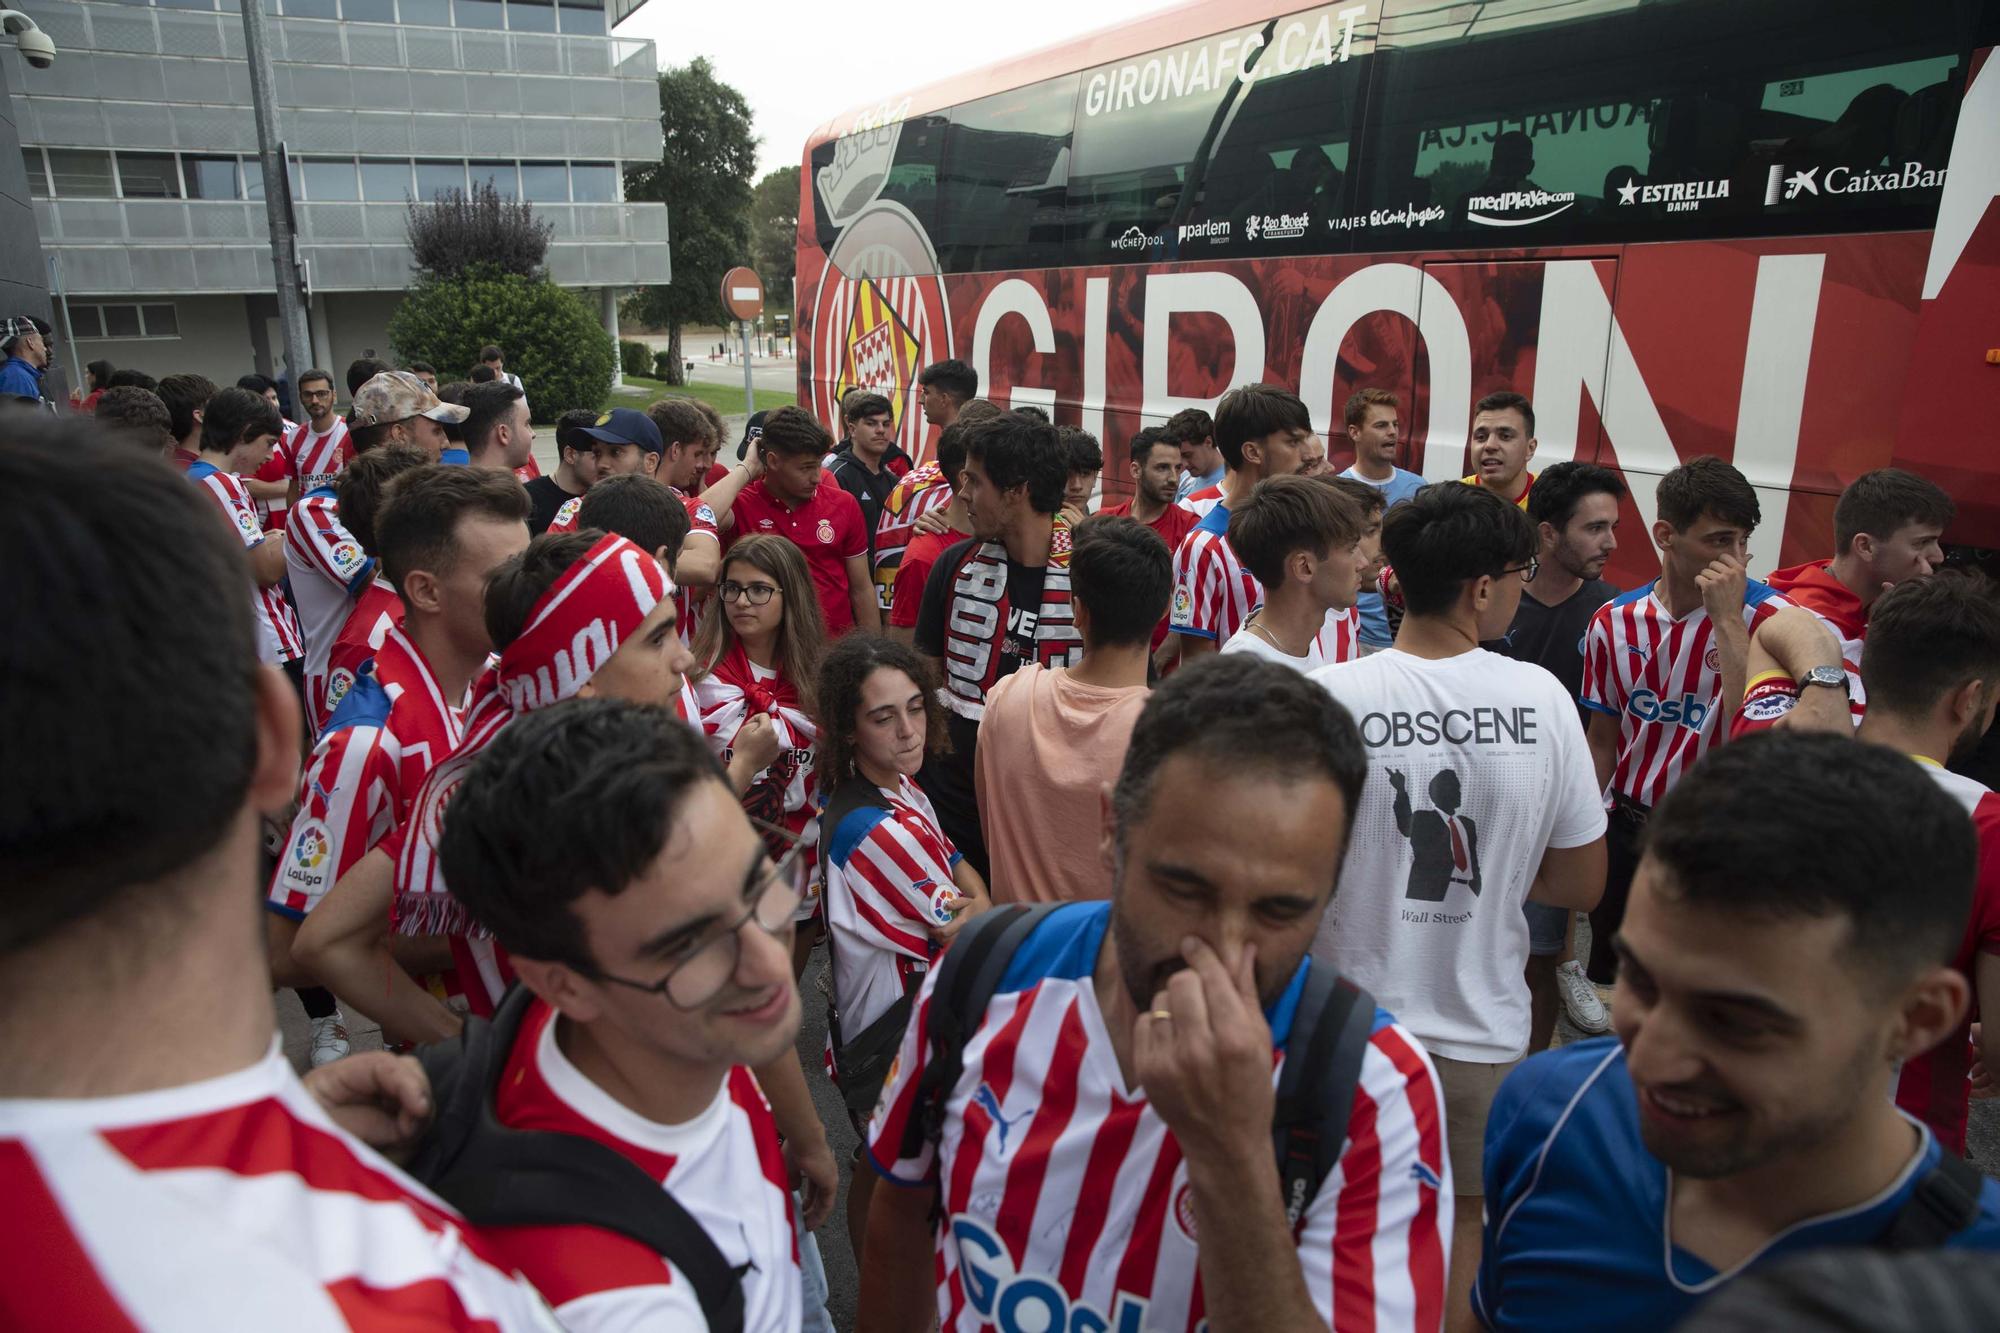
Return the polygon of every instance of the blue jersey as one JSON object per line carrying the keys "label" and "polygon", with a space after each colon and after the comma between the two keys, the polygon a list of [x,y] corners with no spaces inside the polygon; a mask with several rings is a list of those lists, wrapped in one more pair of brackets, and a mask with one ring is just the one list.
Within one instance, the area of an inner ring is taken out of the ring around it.
{"label": "blue jersey", "polygon": [[[1375,647],[1387,647],[1393,642],[1381,593],[1365,589],[1359,596],[1357,607],[1361,622],[1360,638],[1363,644]],[[1351,466],[1340,473],[1341,477],[1360,481],[1383,492],[1386,510],[1412,497],[1426,482],[1422,476],[1397,467],[1387,481],[1378,481],[1362,476]]]}
{"label": "blue jersey", "polygon": [[[1729,1272],[1719,1272],[1667,1239],[1668,1173],[1639,1138],[1635,1092],[1615,1037],[1571,1044],[1530,1058],[1504,1082],[1490,1110],[1484,1158],[1486,1224],[1483,1251],[1473,1297],[1475,1310],[1487,1328],[1558,1333],[1569,1328],[1637,1333],[1672,1329],[1708,1294],[1741,1271],[1809,1250],[1872,1245],[1906,1204],[1916,1184],[1939,1161],[1940,1145],[1921,1124],[1922,1146],[1907,1169],[1881,1194],[1859,1206],[1795,1224]],[[1985,1180],[1977,1220],[1947,1243],[1951,1248],[2000,1249],[2000,1182]]]}

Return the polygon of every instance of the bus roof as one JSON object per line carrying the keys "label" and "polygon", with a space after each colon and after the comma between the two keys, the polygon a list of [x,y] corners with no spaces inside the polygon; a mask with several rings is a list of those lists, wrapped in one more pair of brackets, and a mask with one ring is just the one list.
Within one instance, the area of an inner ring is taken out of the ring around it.
{"label": "bus roof", "polygon": [[[1149,15],[1116,23],[1007,60],[931,82],[907,94],[908,104],[903,116],[922,115],[1050,78],[1143,54],[1252,23],[1316,7],[1313,0],[1189,0]],[[814,130],[804,147],[806,156],[819,144],[848,131],[860,114],[903,102],[903,94],[848,109]],[[1379,2],[1368,7],[1379,11]]]}

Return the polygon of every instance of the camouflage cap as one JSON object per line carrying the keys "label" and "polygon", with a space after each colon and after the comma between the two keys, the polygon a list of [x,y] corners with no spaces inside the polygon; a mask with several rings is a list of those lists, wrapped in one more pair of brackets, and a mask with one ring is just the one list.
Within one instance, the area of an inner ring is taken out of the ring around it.
{"label": "camouflage cap", "polygon": [[442,423],[461,423],[469,416],[469,408],[442,402],[432,390],[412,373],[405,371],[386,371],[377,374],[361,386],[354,396],[349,425],[360,427],[386,424],[423,416]]}

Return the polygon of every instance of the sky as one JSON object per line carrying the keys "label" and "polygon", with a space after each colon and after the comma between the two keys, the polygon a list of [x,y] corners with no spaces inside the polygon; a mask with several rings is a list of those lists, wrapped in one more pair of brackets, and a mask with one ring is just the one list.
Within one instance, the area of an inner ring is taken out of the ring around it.
{"label": "sky", "polygon": [[760,138],[758,176],[802,160],[805,139],[814,128],[849,107],[883,100],[926,84],[1172,5],[1172,0],[1016,0],[989,7],[920,0],[875,0],[852,6],[789,0],[651,0],[616,30],[618,35],[653,39],[661,65],[680,65],[705,54],[722,80],[743,92],[752,110],[754,131]]}

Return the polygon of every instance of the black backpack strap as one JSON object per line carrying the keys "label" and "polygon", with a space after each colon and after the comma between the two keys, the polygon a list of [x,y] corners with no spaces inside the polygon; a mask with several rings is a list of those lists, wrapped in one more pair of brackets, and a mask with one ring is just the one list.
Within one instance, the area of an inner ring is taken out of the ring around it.
{"label": "black backpack strap", "polygon": [[1943,1151],[1937,1164],[1919,1180],[1911,1195],[1875,1243],[1880,1248],[1899,1250],[1936,1248],[1967,1228],[1977,1218],[1984,1179],[1978,1170],[1959,1156]]}
{"label": "black backpack strap", "polygon": [[1343,1154],[1353,1099],[1372,1030],[1375,1007],[1373,997],[1341,976],[1330,964],[1312,962],[1288,1033],[1276,1096],[1272,1131],[1287,1219],[1297,1235],[1306,1209]]}
{"label": "black backpack strap", "polygon": [[933,968],[938,974],[933,989],[927,1028],[929,1051],[918,1085],[917,1110],[906,1126],[902,1149],[906,1156],[919,1151],[923,1139],[935,1140],[941,1135],[944,1104],[962,1072],[963,1048],[994,994],[1016,949],[1058,904],[1011,904],[990,909],[965,925]]}
{"label": "black backpack strap", "polygon": [[418,1055],[432,1081],[436,1121],[409,1170],[478,1227],[588,1225],[624,1235],[668,1259],[694,1289],[710,1329],[718,1333],[740,1333],[746,1316],[741,1270],[732,1267],[704,1229],[664,1187],[624,1155],[594,1140],[556,1132],[514,1130],[502,1124],[494,1110],[494,1093],[533,997],[516,985],[490,1021],[472,1018],[456,1041],[422,1049]]}

